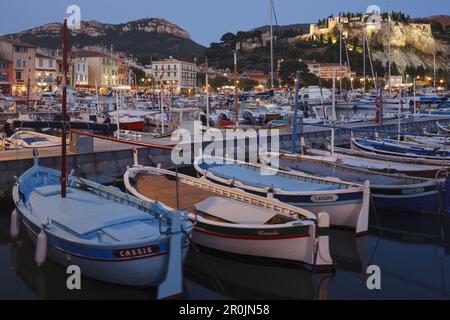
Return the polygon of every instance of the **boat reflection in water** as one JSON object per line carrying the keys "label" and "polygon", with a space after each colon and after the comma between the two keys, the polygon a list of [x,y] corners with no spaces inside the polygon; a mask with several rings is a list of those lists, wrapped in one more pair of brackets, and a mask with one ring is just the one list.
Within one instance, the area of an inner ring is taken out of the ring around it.
{"label": "boat reflection in water", "polygon": [[[203,247],[200,251],[192,247],[185,261],[185,273],[187,280],[204,286],[228,299],[327,299],[330,282],[333,277],[333,273],[315,273],[299,268],[280,267],[275,264],[269,264],[250,260],[240,257],[233,257],[222,252],[212,251]],[[188,293],[188,295],[196,293]]]}
{"label": "boat reflection in water", "polygon": [[[89,278],[82,277],[81,282],[81,290],[69,290],[67,287],[67,280],[70,275],[66,273],[66,269],[49,259],[41,268],[38,268],[34,259],[34,253],[35,247],[29,238],[24,233],[20,239],[10,244],[10,250],[12,270],[33,293],[32,298],[45,299],[139,299],[156,299],[156,288],[145,288],[122,286],[116,285],[94,280]],[[18,298],[23,299],[24,297],[22,293]]]}
{"label": "boat reflection in water", "polygon": [[[228,254],[207,249],[203,247],[199,250],[197,246],[193,246],[186,259],[185,268],[186,281],[191,281],[207,287],[225,297],[236,299],[316,299],[320,300],[331,299],[329,291],[336,273],[316,273],[297,268],[280,266],[275,263],[263,262],[257,259]],[[346,272],[355,273],[360,278],[367,268],[367,236],[355,237],[354,233],[346,230],[332,229],[330,236],[330,249],[332,257],[336,264],[337,272]]]}

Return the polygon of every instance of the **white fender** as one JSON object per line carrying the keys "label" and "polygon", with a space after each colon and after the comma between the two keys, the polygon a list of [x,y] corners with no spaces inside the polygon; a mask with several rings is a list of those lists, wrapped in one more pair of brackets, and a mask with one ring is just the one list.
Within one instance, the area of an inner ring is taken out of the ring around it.
{"label": "white fender", "polygon": [[35,261],[38,267],[42,266],[46,259],[47,247],[47,236],[43,229],[42,229],[37,238],[36,245],[35,257]]}
{"label": "white fender", "polygon": [[[323,235],[319,234],[316,246],[317,253],[316,256],[316,266],[320,267],[321,266],[333,266],[333,261],[330,253],[329,244],[329,237],[328,233]],[[318,230],[315,231],[318,232],[320,228],[324,228],[329,229],[330,225],[330,218],[328,212],[319,212],[318,217],[317,224]]]}
{"label": "white fender", "polygon": [[357,234],[355,235],[362,235],[368,232],[369,210],[370,212],[370,183],[369,181],[365,181],[364,185],[363,198],[362,206],[359,215],[357,219],[356,229],[355,233]]}
{"label": "white fender", "polygon": [[19,234],[20,224],[20,223],[16,209],[14,209],[11,215],[10,228],[10,234],[13,240],[16,239]]}
{"label": "white fender", "polygon": [[138,167],[139,167],[138,155],[138,151],[136,147],[133,147],[133,151],[132,149],[133,155],[133,166]]}

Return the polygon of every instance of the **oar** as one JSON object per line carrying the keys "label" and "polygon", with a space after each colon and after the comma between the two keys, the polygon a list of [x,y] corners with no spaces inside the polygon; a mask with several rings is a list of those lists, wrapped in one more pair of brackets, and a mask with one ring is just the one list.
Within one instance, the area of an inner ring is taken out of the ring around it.
{"label": "oar", "polygon": [[166,299],[180,295],[183,291],[182,272],[182,238],[183,234],[181,228],[181,214],[178,210],[171,213],[171,234],[168,265],[165,279],[158,288],[157,299]]}

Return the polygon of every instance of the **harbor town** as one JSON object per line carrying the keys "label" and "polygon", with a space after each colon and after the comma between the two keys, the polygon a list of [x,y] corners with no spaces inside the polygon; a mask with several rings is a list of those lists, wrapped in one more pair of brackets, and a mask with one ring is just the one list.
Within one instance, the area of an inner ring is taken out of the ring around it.
{"label": "harbor town", "polygon": [[[450,299],[450,6],[432,1],[427,11],[405,7],[398,1],[380,1],[379,5],[333,3],[331,15],[317,14],[317,4],[300,5],[293,1],[259,0],[258,19],[232,27],[219,21],[206,31],[200,10],[191,14],[199,20],[182,27],[163,18],[144,18],[146,11],[132,13],[128,22],[111,6],[111,21],[94,17],[107,10],[81,0],[79,5],[63,5],[57,14],[13,26],[0,23],[0,267],[0,300],[151,300],[174,299],[190,300],[184,314],[204,311],[211,316],[216,310],[191,305],[192,300],[259,300]],[[245,314],[267,314],[268,308],[245,306]],[[289,6],[302,7],[302,17],[291,17]],[[162,4],[161,17],[173,9]],[[210,4],[219,11],[224,4]],[[198,31],[191,35],[187,27]]]}

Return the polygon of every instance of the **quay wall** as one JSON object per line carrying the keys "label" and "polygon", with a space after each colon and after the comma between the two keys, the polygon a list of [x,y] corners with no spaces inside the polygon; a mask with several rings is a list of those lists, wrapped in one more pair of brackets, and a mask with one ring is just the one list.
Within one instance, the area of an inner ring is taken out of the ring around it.
{"label": "quay wall", "polygon": [[[76,175],[105,184],[110,184],[120,180],[127,167],[133,165],[133,156],[131,147],[115,144],[122,147],[112,147],[108,149],[93,151],[93,142],[88,143],[87,137],[83,137],[83,142],[76,148],[79,152],[73,152],[68,155],[68,165],[69,171],[73,169]],[[9,197],[15,181],[13,176],[19,176],[33,165],[33,160],[30,152],[26,155],[5,159],[0,151],[0,197]],[[174,167],[171,158],[171,150],[166,150],[151,148],[138,148],[139,164],[144,165],[155,165],[160,164],[164,168]],[[331,130],[327,128],[304,126],[304,136],[307,146],[317,146],[328,144],[330,140]],[[415,133],[423,132],[424,127],[430,131],[436,131],[436,118],[420,118],[413,121],[405,120],[401,123],[402,130]],[[397,120],[386,121],[383,126],[362,124],[353,124],[352,128],[365,129],[379,129],[385,131],[397,131]],[[55,152],[49,156],[42,156],[39,161],[41,165],[57,169],[61,168],[59,152]],[[343,129],[335,129],[335,142],[338,147],[349,143],[350,132]],[[280,150],[290,150],[292,142],[292,133],[280,133]],[[354,136],[363,136],[368,134],[361,132],[355,132]],[[438,120],[444,124],[450,123],[450,119],[443,120],[442,118]],[[297,142],[301,142],[299,136]],[[204,145],[210,144],[206,141]]]}

